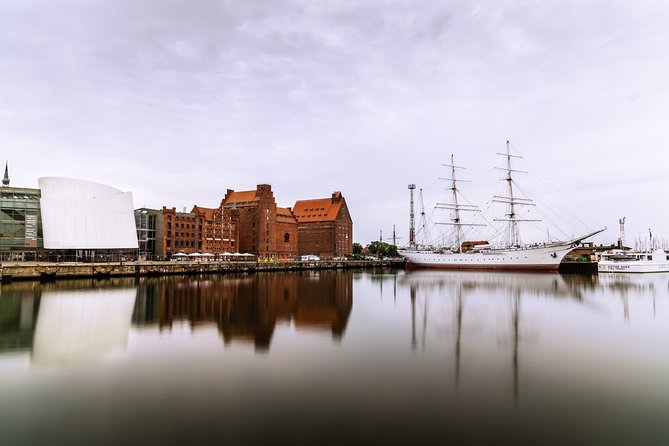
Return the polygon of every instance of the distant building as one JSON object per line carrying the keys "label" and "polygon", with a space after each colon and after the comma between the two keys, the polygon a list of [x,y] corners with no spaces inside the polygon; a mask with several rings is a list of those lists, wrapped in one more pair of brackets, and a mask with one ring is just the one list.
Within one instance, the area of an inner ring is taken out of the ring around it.
{"label": "distant building", "polygon": [[207,208],[196,206],[190,212],[203,216],[202,252],[214,254],[232,253],[237,252],[238,228],[237,220],[238,216],[236,212],[223,213],[222,207],[216,208]]}
{"label": "distant building", "polygon": [[240,191],[228,190],[222,202],[221,206],[224,218],[236,214],[239,227],[239,252],[256,254],[259,258],[272,259],[293,259],[297,254],[296,222],[290,209],[277,207],[270,185],[262,184],[257,186],[256,190]]}
{"label": "distant building", "polygon": [[135,258],[138,247],[138,242],[134,216],[132,194],[103,184],[82,180],[66,178],[47,177],[38,179],[41,194],[40,205],[43,224],[44,247],[48,252],[49,258],[53,260],[119,260]]}
{"label": "distant building", "polygon": [[334,192],[330,198],[303,200],[297,201],[293,209],[293,213],[298,223],[298,249],[299,255],[313,254],[323,258],[333,258],[352,254],[352,220],[344,198],[340,192]]}
{"label": "distant building", "polygon": [[156,255],[162,259],[169,258],[178,253],[190,254],[202,251],[204,232],[204,217],[201,213],[185,212],[177,212],[175,207],[167,208],[163,206],[160,216],[156,222],[162,227],[157,229],[157,236],[160,232],[161,238],[156,240]]}
{"label": "distant building", "polygon": [[10,187],[10,182],[7,163],[6,165],[2,185],[0,189],[0,260],[37,260],[40,252],[43,248],[43,240],[40,201],[41,194],[39,189]]}
{"label": "distant building", "polygon": [[41,212],[43,221],[44,247],[51,250],[136,250],[138,245],[131,192],[124,192],[109,186],[89,181],[66,178],[47,177],[38,179],[41,195]]}
{"label": "distant building", "polygon": [[[157,239],[158,241],[157,230],[157,220],[163,213],[159,210],[145,208],[135,209],[135,222],[137,230],[137,234],[139,249],[139,258],[143,260],[154,260],[156,257]],[[162,232],[160,239],[162,242]]]}

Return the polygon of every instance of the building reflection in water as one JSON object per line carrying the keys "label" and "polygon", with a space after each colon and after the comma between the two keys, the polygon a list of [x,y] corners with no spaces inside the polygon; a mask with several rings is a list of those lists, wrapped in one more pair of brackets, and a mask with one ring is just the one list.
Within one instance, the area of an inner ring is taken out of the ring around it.
{"label": "building reflection in water", "polygon": [[101,357],[108,353],[126,348],[136,293],[135,288],[115,288],[102,291],[96,289],[67,291],[46,291],[42,293],[40,307],[35,329],[32,358],[35,363],[45,364],[73,362]]}
{"label": "building reflection in water", "polygon": [[111,352],[125,349],[131,324],[138,326],[158,326],[161,330],[170,329],[175,321],[186,321],[194,328],[215,324],[226,344],[239,341],[253,343],[258,351],[268,351],[277,322],[291,324],[297,329],[328,333],[336,342],[343,337],[352,307],[352,273],[343,271],[320,271],[320,272],[259,274],[221,277],[206,276],[196,277],[173,276],[138,280],[130,279],[61,281],[47,284],[27,282],[2,285],[0,297],[0,354],[29,352],[34,363],[43,364],[73,362],[99,357]]}
{"label": "building reflection in water", "polygon": [[268,351],[277,322],[293,323],[296,328],[329,332],[334,340],[339,340],[344,334],[352,306],[352,273],[344,271],[313,271],[301,273],[267,273],[219,278],[175,277],[154,278],[143,280],[140,285],[132,323],[139,325],[158,325],[161,330],[170,329],[175,321],[188,321],[193,329],[215,323],[226,345],[232,342],[252,342],[258,351]]}
{"label": "building reflection in water", "polygon": [[29,352],[33,363],[38,364],[70,363],[100,357],[110,352],[126,348],[136,293],[133,280],[122,279],[113,283],[88,280],[68,281],[46,284],[31,282],[3,285],[0,297],[0,353],[4,351]]}
{"label": "building reflection in water", "polygon": [[0,286],[0,353],[32,351],[34,331],[41,297],[41,286],[37,283],[20,283],[10,289],[7,285]]}

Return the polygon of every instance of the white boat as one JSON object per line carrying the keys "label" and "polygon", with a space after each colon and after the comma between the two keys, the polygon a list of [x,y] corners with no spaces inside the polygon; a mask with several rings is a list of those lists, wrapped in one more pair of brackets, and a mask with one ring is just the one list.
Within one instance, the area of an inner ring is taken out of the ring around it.
{"label": "white boat", "polygon": [[613,250],[602,253],[598,263],[598,272],[603,273],[646,273],[669,272],[669,262],[667,259],[667,253],[661,249],[657,249],[651,252],[645,251],[641,252],[637,251]]}
{"label": "white boat", "polygon": [[[451,222],[439,223],[454,226],[454,246],[436,249],[420,247],[413,241],[414,228],[410,228],[410,241],[408,246],[398,250],[399,254],[407,260],[409,267],[466,270],[535,270],[556,271],[566,254],[578,246],[581,241],[601,232],[606,228],[594,231],[572,239],[547,243],[521,244],[518,223],[538,220],[520,218],[517,213],[518,206],[535,206],[531,199],[515,197],[512,174],[519,171],[512,169],[511,160],[520,156],[510,154],[510,144],[507,140],[506,153],[497,153],[505,158],[506,166],[498,169],[505,171],[506,175],[503,179],[508,183],[508,196],[494,196],[493,202],[506,204],[508,209],[503,218],[494,220],[508,223],[508,243],[503,246],[492,246],[486,241],[463,241],[462,228],[466,226],[485,226],[484,224],[466,223],[461,218],[462,212],[480,212],[476,206],[462,203],[457,186],[456,169],[463,169],[455,164],[451,154],[451,163],[444,166],[451,168],[450,189],[453,197],[450,203],[438,203],[436,207],[452,211]],[[413,223],[413,209],[411,219]]]}

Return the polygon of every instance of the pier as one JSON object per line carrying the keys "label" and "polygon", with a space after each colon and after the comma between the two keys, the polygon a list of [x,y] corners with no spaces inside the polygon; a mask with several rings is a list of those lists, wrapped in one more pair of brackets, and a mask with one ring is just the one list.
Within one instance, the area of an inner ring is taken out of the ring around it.
{"label": "pier", "polygon": [[317,261],[257,262],[251,261],[229,262],[176,262],[172,261],[160,262],[121,262],[99,263],[57,263],[35,262],[16,263],[6,262],[0,266],[0,278],[3,283],[19,280],[37,280],[46,281],[62,279],[83,278],[96,278],[142,276],[217,274],[241,272],[286,271],[332,269],[363,269],[387,267],[404,267],[404,262],[391,260],[320,260]]}

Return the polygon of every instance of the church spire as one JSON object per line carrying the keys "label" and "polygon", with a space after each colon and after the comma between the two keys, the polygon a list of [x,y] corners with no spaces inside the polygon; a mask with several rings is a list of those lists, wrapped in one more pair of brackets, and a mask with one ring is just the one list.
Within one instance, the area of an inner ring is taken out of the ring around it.
{"label": "church spire", "polygon": [[8,174],[8,163],[6,162],[5,170],[4,175],[2,182],[2,184],[4,187],[8,187],[10,183],[9,175]]}

